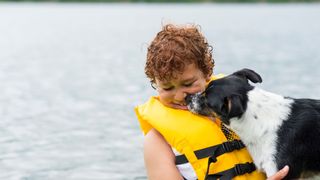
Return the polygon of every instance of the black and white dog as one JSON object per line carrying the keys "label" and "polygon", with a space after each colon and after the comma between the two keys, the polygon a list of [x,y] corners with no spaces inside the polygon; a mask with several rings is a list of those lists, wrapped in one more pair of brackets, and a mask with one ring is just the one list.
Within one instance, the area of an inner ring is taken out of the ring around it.
{"label": "black and white dog", "polygon": [[262,82],[260,75],[249,69],[243,69],[223,78],[211,82],[208,86],[205,92],[187,96],[186,99],[189,110],[195,113],[207,116],[219,117],[222,121],[238,134],[243,142],[247,147],[258,169],[266,172],[267,176],[271,176],[286,165],[289,165],[290,169],[286,179],[299,178],[313,178],[320,173],[320,100],[306,99],[296,99],[275,94],[260,89],[249,84],[248,80],[254,83]]}

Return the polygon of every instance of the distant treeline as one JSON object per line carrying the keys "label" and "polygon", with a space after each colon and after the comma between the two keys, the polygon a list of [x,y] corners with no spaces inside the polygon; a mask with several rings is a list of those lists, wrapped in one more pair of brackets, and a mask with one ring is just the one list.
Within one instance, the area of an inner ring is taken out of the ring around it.
{"label": "distant treeline", "polygon": [[175,3],[193,3],[216,2],[222,3],[235,2],[240,2],[238,3],[245,2],[259,2],[274,3],[293,2],[320,2],[320,0],[0,0],[0,2],[29,2],[27,1],[34,2],[118,2],[122,3],[129,2],[139,2],[144,3],[142,2],[153,3],[151,2],[158,3],[170,3],[168,2]]}

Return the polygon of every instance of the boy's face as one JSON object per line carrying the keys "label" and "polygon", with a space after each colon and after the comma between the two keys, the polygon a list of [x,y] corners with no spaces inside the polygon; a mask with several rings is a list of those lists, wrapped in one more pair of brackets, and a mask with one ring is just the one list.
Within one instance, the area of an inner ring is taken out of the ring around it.
{"label": "boy's face", "polygon": [[187,105],[186,107],[185,97],[189,94],[194,94],[198,92],[202,92],[205,90],[207,82],[209,82],[210,78],[210,76],[206,77],[204,75],[201,70],[200,70],[193,64],[188,64],[190,65],[186,65],[184,70],[183,70],[182,74],[178,74],[176,78],[169,81],[159,81],[156,77],[155,81],[157,88],[157,90],[159,94],[160,102],[165,105],[172,108],[179,109],[188,110]]}

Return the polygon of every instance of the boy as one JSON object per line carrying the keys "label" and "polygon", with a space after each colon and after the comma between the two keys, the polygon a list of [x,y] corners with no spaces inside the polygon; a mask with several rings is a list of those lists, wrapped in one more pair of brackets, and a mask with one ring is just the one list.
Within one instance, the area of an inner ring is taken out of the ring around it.
{"label": "boy", "polygon": [[[212,70],[214,66],[214,61],[212,58],[212,48],[200,32],[197,26],[189,25],[179,27],[168,23],[157,35],[148,48],[145,72],[147,76],[151,81],[152,85],[157,91],[159,96],[155,97],[151,97],[149,101],[144,104],[137,107],[136,112],[142,129],[145,135],[144,146],[144,156],[147,172],[149,179],[231,179],[266,179],[264,174],[256,170],[251,158],[246,149],[241,143],[233,132],[229,130],[217,119],[195,115],[188,111],[185,101],[186,95],[204,91],[208,82],[219,77],[212,75]],[[288,167],[286,167],[281,171],[268,179],[282,179],[288,171]]]}

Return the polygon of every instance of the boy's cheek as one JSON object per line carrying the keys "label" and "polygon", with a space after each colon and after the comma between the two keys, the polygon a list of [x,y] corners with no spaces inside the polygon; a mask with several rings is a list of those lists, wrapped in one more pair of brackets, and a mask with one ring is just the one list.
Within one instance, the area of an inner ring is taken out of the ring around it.
{"label": "boy's cheek", "polygon": [[191,91],[187,93],[189,94],[195,94],[201,92],[203,92],[204,91],[206,87],[205,84],[203,85],[199,85],[191,90],[189,90]]}

